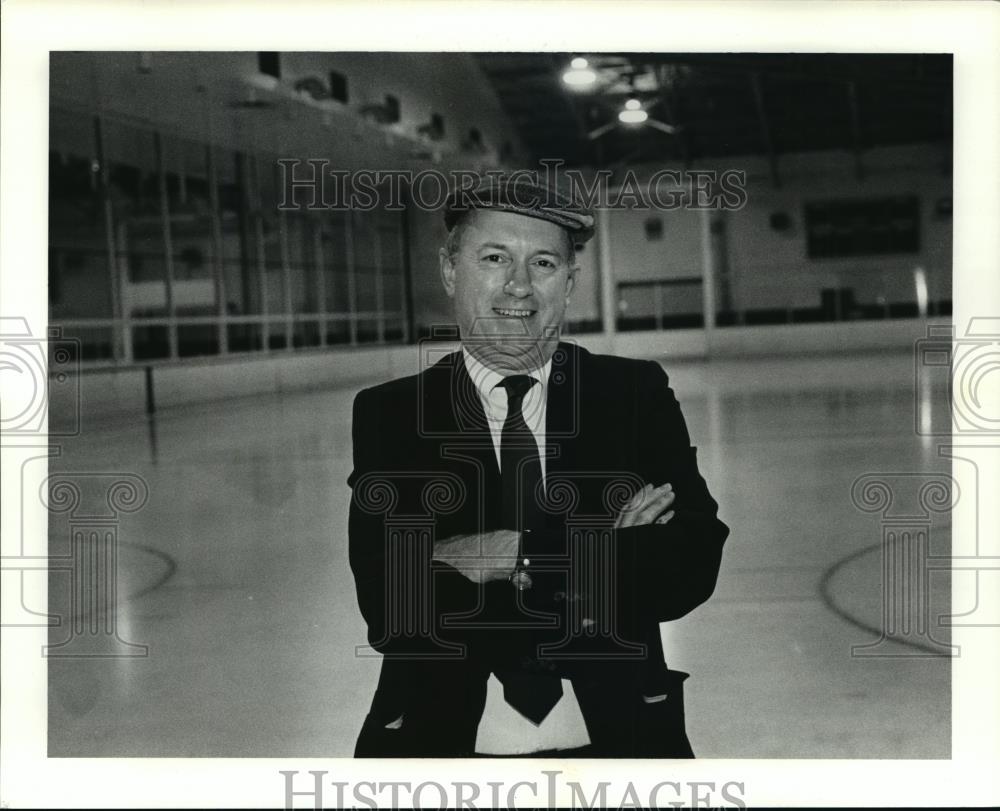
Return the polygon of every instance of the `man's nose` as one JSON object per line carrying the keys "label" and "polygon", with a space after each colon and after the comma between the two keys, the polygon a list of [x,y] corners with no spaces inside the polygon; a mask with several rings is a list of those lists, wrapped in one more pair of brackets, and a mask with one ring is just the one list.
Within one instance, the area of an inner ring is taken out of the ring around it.
{"label": "man's nose", "polygon": [[522,260],[516,260],[512,262],[504,290],[509,294],[523,298],[532,294],[533,290],[531,276],[526,262]]}

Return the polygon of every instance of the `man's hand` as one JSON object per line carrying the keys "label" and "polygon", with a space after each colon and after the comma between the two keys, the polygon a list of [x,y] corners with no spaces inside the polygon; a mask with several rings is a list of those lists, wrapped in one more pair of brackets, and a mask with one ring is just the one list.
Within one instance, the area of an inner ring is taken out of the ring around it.
{"label": "man's hand", "polygon": [[649,483],[634,496],[618,515],[615,525],[616,529],[652,524],[664,524],[673,517],[674,511],[668,510],[675,498],[670,482],[655,488]]}
{"label": "man's hand", "polygon": [[453,567],[472,582],[479,584],[489,581],[507,579],[515,569],[519,547],[520,533],[512,530],[498,530],[481,534],[455,536],[435,542],[433,559]]}

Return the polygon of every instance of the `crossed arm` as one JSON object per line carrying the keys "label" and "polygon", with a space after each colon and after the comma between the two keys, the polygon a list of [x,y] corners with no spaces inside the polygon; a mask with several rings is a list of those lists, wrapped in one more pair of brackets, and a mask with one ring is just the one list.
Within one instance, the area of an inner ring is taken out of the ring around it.
{"label": "crossed arm", "polygon": [[[614,527],[617,578],[628,590],[641,598],[643,613],[661,622],[681,617],[708,599],[714,590],[728,527],[717,518],[717,506],[699,472],[683,416],[661,367],[650,362],[637,377],[630,444],[637,449],[636,471],[647,483],[618,514]],[[518,554],[542,554],[565,547],[565,533],[549,530],[531,532],[520,550],[520,534],[507,529],[435,540],[431,555],[447,571],[441,585],[463,594],[489,581],[506,579],[515,567]],[[369,639],[378,650],[391,649],[391,636],[386,627],[387,586],[384,521],[359,509],[356,491],[350,508],[350,557],[361,609],[369,628]],[[358,396],[354,412],[355,469],[352,479],[384,468],[378,446],[380,415],[377,404]]]}
{"label": "crossed arm", "polygon": [[[521,532],[502,529],[486,533],[460,535],[435,541],[433,559],[452,567],[470,581],[479,584],[495,580],[506,580],[514,570],[522,543]],[[675,498],[671,485],[668,483],[659,487],[648,484],[634,495],[630,501],[620,512],[614,525],[615,529],[654,524],[666,524],[674,514],[669,509]]]}

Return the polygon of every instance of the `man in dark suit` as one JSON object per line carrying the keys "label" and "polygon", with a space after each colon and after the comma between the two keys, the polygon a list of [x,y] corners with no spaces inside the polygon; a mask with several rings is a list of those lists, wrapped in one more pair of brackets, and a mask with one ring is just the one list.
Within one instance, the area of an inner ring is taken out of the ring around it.
{"label": "man in dark suit", "polygon": [[593,218],[571,196],[519,176],[493,179],[451,195],[445,212],[450,235],[440,259],[443,285],[453,304],[463,346],[415,375],[362,391],[354,403],[350,559],[370,645],[384,655],[377,691],[356,746],[356,756],[472,756],[478,754],[613,757],[693,757],[684,728],[682,683],[687,674],[667,670],[658,623],[679,618],[707,599],[714,589],[728,528],[717,517],[717,506],[700,474],[683,417],[663,369],[654,362],[599,356],[560,340],[560,329],[576,276],[575,248],[593,234]]}

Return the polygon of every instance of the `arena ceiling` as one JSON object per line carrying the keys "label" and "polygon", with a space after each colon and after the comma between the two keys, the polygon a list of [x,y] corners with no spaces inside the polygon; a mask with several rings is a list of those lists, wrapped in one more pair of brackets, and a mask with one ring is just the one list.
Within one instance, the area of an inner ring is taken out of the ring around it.
{"label": "arena ceiling", "polygon": [[[950,54],[818,54],[480,53],[475,56],[534,158],[561,158],[571,165],[611,166],[660,161],[692,162],[700,159],[757,154],[768,156],[774,167],[780,154],[833,149],[853,150],[859,157],[871,147],[934,142],[950,145],[952,137],[952,58]],[[573,90],[561,80],[573,57],[585,57],[598,79],[589,89]],[[628,98],[637,98],[653,122],[668,126],[617,125],[617,115]]]}

